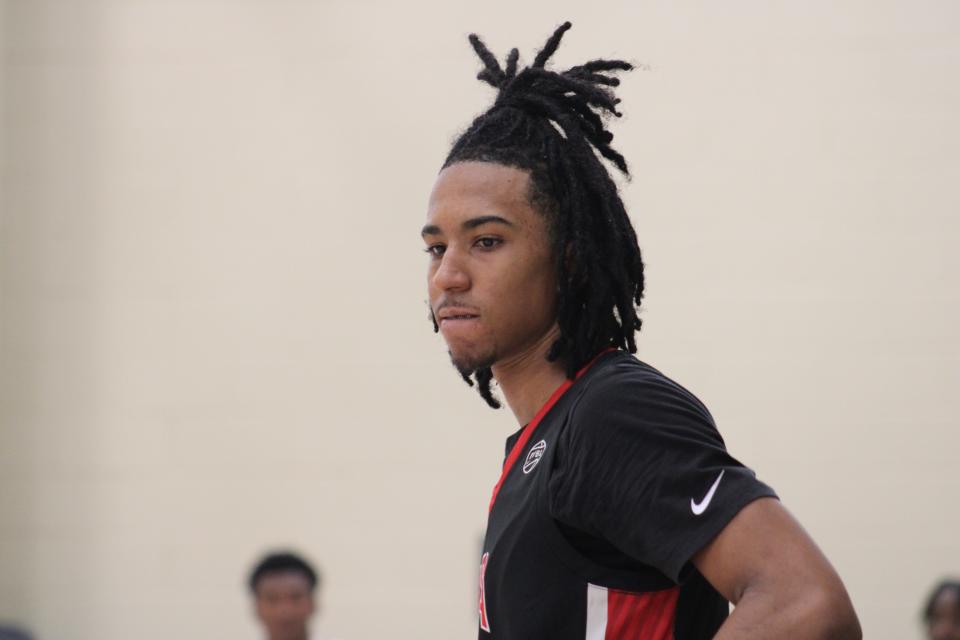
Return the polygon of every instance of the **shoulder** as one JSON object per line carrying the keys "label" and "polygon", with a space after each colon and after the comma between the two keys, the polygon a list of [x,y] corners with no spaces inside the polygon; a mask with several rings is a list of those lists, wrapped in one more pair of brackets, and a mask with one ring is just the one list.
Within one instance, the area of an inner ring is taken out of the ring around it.
{"label": "shoulder", "polygon": [[682,425],[694,425],[715,432],[713,420],[705,405],[691,392],[655,368],[628,353],[618,352],[604,358],[585,377],[583,386],[571,408],[572,423],[587,421],[593,424],[628,423],[650,427],[666,427]]}

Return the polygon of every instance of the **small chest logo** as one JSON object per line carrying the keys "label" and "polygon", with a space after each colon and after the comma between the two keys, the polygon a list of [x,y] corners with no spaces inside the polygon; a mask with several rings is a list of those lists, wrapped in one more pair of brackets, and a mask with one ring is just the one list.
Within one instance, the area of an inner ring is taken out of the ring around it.
{"label": "small chest logo", "polygon": [[528,474],[536,467],[543,455],[547,446],[546,440],[542,440],[533,445],[528,454],[522,469],[524,474]]}

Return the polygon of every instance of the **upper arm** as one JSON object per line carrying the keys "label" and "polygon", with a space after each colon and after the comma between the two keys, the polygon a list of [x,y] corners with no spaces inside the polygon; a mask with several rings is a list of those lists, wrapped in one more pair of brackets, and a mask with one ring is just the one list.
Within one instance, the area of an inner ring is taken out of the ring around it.
{"label": "upper arm", "polygon": [[751,589],[773,591],[785,596],[802,597],[811,591],[837,590],[846,595],[838,576],[826,558],[811,538],[777,499],[760,498],[745,506],[712,541],[693,556],[692,561],[703,576],[727,599],[735,604]]}

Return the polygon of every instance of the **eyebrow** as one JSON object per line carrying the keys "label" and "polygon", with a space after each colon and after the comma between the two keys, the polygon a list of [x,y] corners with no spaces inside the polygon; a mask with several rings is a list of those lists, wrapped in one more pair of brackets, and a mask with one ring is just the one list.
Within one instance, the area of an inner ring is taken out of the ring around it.
{"label": "eyebrow", "polygon": [[[502,217],[495,215],[486,215],[468,219],[461,224],[461,228],[465,230],[470,230],[484,225],[493,223],[505,225],[509,227],[515,227],[516,225],[510,221]],[[441,229],[436,225],[429,224],[424,226],[421,232],[421,236],[438,235],[442,235]]]}

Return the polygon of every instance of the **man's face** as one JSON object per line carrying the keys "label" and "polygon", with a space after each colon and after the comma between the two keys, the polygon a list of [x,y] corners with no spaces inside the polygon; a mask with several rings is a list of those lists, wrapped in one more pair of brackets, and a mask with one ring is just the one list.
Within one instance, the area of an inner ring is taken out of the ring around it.
{"label": "man's face", "polygon": [[431,309],[448,347],[455,366],[463,372],[473,371],[520,354],[541,339],[555,325],[557,278],[546,219],[529,204],[529,172],[489,162],[464,162],[449,166],[440,173],[431,193],[423,236],[429,256],[428,286]]}
{"label": "man's face", "polygon": [[306,638],[307,624],[314,611],[314,601],[309,581],[305,575],[294,570],[267,574],[258,579],[255,591],[255,602],[256,614],[266,629],[270,640],[302,640]]}
{"label": "man's face", "polygon": [[932,613],[929,623],[929,636],[931,640],[960,640],[960,593],[955,589],[948,589],[942,591],[934,602]]}

